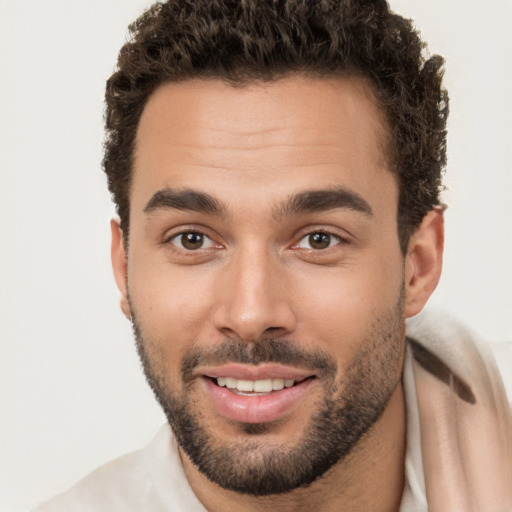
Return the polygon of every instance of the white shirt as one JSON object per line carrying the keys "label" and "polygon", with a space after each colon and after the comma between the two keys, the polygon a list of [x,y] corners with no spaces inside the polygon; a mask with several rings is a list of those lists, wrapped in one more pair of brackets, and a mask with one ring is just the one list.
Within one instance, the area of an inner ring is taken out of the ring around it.
{"label": "white shirt", "polygon": [[[419,365],[411,345],[407,348],[403,374],[407,415],[407,442],[405,468],[406,483],[399,512],[433,512],[439,510],[454,512],[465,512],[481,510],[487,512],[511,512],[512,504],[512,423],[503,387],[494,362],[486,353],[485,348],[477,344],[464,328],[443,318],[441,323],[429,317],[427,327],[422,319],[408,325],[408,334],[434,354],[433,365],[439,355],[441,370],[445,364],[468,384],[476,398],[476,404],[470,404],[455,395],[453,379],[458,377],[449,376],[449,385],[425,370],[425,363]],[[148,446],[143,449],[123,456],[97,469],[65,493],[33,511],[35,512],[207,512],[190,487],[182,467],[175,439],[168,425],[164,425]],[[480,470],[482,464],[472,464],[479,456],[479,451],[471,449],[482,441],[480,425],[475,425],[474,435],[472,430],[475,423],[482,423],[492,439],[496,440],[496,450],[491,446],[486,448],[485,462],[498,471]],[[501,366],[511,380],[509,394],[512,399],[512,345],[501,344],[497,348]],[[439,394],[432,403],[449,404],[438,408],[442,413],[432,416],[429,407],[433,393]],[[511,487],[510,494],[500,486],[500,479]],[[465,444],[470,447],[465,454],[458,449]],[[472,419],[476,410],[478,421]],[[452,450],[454,443],[458,450]]]}

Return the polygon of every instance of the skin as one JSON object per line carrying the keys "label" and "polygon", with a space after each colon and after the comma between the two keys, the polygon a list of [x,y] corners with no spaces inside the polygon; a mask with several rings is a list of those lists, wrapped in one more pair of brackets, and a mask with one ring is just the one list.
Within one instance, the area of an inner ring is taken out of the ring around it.
{"label": "skin", "polygon": [[[309,79],[293,75],[271,83],[234,88],[219,81],[191,81],[161,86],[146,104],[138,129],[133,179],[130,194],[130,241],[126,252],[118,221],[112,220],[112,258],[115,277],[122,295],[121,307],[129,318],[133,307],[147,343],[146,349],[170,388],[183,391],[180,368],[183,358],[192,347],[213,348],[227,338],[255,343],[269,335],[329,354],[337,363],[339,380],[356,357],[376,320],[388,316],[403,295],[403,319],[419,313],[437,284],[441,270],[443,238],[442,210],[432,209],[412,236],[405,257],[400,251],[397,225],[398,185],[386,158],[386,125],[366,83],[358,78]],[[397,383],[383,414],[352,451],[312,485],[283,495],[252,497],[225,490],[209,481],[181,451],[184,470],[195,493],[210,512],[243,511],[351,510],[397,511],[404,483],[405,409],[401,380],[402,357],[398,357],[389,378]],[[294,443],[306,432],[317,402],[323,398],[321,383],[313,382],[299,404],[262,438],[262,449],[273,443]],[[285,212],[282,207],[292,194],[342,188],[358,196],[371,208],[371,214],[342,206],[318,211]],[[146,208],[157,191],[190,189],[211,195],[222,207],[222,215],[167,207]],[[201,412],[206,426],[219,444],[241,440],[248,435],[217,411],[196,383],[191,395]],[[198,250],[188,250],[182,247],[180,233],[193,230],[206,234],[208,243]],[[330,246],[325,249],[312,248],[308,235],[320,232],[332,234]],[[405,332],[397,331],[404,352]]]}

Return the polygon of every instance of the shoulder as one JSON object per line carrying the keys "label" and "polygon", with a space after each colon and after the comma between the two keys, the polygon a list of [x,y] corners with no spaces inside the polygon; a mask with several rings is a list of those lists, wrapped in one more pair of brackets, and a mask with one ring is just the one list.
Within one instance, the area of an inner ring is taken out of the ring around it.
{"label": "shoulder", "polygon": [[148,481],[145,473],[145,465],[141,463],[143,458],[143,451],[138,451],[120,457],[100,467],[85,477],[64,493],[37,508],[32,512],[79,512],[92,511],[99,512],[117,510],[120,504],[120,497],[123,496],[123,501],[130,501],[131,495],[140,489],[140,482]]}
{"label": "shoulder", "polygon": [[512,341],[510,342],[498,342],[490,343],[490,347],[500,373],[507,394],[510,407],[512,410]]}
{"label": "shoulder", "polygon": [[[464,378],[468,384],[485,389],[499,395],[507,394],[508,402],[512,405],[512,343],[502,342],[488,342],[484,340],[464,324],[445,313],[434,311],[425,311],[407,322],[407,334],[416,360],[425,367],[420,355],[418,359],[418,347],[439,363],[437,366],[443,366],[452,373]],[[429,368],[425,368],[436,376],[436,372]]]}
{"label": "shoulder", "polygon": [[169,433],[167,428],[162,428],[148,446],[143,449],[121,456],[101,466],[85,477],[67,491],[38,507],[32,512],[107,512],[122,511],[124,512],[145,510],[149,505],[151,510],[160,511],[151,473],[152,458],[153,452],[165,451],[167,438]]}
{"label": "shoulder", "polygon": [[68,491],[36,509],[32,512],[138,512],[148,510],[152,512],[170,512],[175,511],[206,512],[190,487],[183,469],[176,441],[167,423],[158,432],[152,441],[143,449],[120,457],[102,466],[77,483]]}
{"label": "shoulder", "polygon": [[427,313],[408,323],[408,344],[404,377],[404,386],[408,410],[408,455],[410,463],[408,481],[415,483],[416,494],[425,502],[442,504],[446,510],[460,510],[471,504],[478,510],[493,511],[511,510],[512,498],[510,487],[512,476],[512,415],[509,407],[511,399],[510,378],[512,366],[511,344],[493,344],[484,342],[472,331],[459,322],[445,315]]}

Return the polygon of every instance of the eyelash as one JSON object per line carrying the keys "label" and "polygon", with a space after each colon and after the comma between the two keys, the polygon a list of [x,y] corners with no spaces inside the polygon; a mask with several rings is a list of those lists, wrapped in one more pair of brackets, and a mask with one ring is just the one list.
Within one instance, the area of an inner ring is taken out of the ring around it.
{"label": "eyelash", "polygon": [[[182,229],[180,232],[174,233],[164,239],[164,245],[170,246],[175,250],[188,255],[199,254],[205,250],[215,247],[221,246],[215,242],[211,236],[201,230],[195,229]],[[186,235],[196,235],[202,237],[203,241],[202,246],[196,249],[188,249],[181,244],[181,248],[176,242],[173,242],[173,240],[179,239],[184,237]],[[205,241],[209,241],[209,247],[203,247]]]}
{"label": "eyelash", "polygon": [[[309,230],[300,237],[299,241],[292,246],[292,248],[297,248],[306,250],[312,252],[317,253],[321,253],[328,250],[333,248],[339,245],[348,245],[351,241],[346,237],[344,237],[339,234],[329,230],[325,229],[313,229]],[[337,241],[334,245],[329,245],[328,247],[319,249],[302,247],[299,246],[302,241],[314,235],[326,235],[333,238]]]}
{"label": "eyelash", "polygon": [[[182,229],[177,233],[173,233],[165,238],[163,244],[169,247],[174,251],[187,256],[198,256],[211,249],[218,249],[223,248],[221,244],[215,242],[214,238],[210,236],[203,230],[194,228]],[[348,245],[351,241],[346,237],[341,236],[339,234],[327,229],[322,229],[309,229],[301,235],[297,242],[291,245],[290,248],[307,251],[307,252],[320,255],[340,245]],[[299,245],[309,237],[315,236],[313,235],[325,235],[330,237],[329,244],[326,248],[302,247]],[[181,237],[181,241],[185,235],[196,235],[202,237],[202,241],[201,246],[196,249],[192,249],[184,247],[182,241],[178,242],[173,242]],[[204,247],[204,242],[209,242],[208,247]],[[333,237],[337,243],[331,245]]]}

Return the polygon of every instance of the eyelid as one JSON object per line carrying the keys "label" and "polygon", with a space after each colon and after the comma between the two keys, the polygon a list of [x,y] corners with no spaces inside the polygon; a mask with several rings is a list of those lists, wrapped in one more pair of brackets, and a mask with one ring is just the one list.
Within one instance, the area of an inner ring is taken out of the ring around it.
{"label": "eyelid", "polygon": [[[188,252],[196,252],[214,247],[216,245],[214,241],[207,235],[203,233],[196,231],[183,231],[173,235],[169,238],[167,243],[172,243],[170,244],[177,246],[181,250]],[[180,241],[179,244],[173,241],[175,240],[179,240],[186,234],[195,234],[203,236],[203,245],[199,248],[195,250],[184,248]]]}
{"label": "eyelid", "polygon": [[[218,237],[211,233],[211,230],[203,226],[193,225],[183,225],[171,229],[167,231],[162,238],[162,245],[167,246],[171,246],[174,250],[189,254],[193,253],[197,253],[214,248],[223,248],[222,244],[216,240]],[[202,247],[196,250],[192,250],[181,247],[172,242],[174,239],[188,233],[194,233],[202,235],[206,239],[208,239],[212,244],[207,247]]]}
{"label": "eyelid", "polygon": [[[343,242],[342,238],[338,235],[324,231],[313,231],[301,237],[295,245],[298,248],[309,250],[320,251],[324,251],[329,249]],[[328,247],[321,249],[316,249],[312,247],[301,247],[301,243],[306,240],[313,234],[323,234],[327,235],[336,241],[334,245],[330,243]]]}
{"label": "eyelid", "polygon": [[291,249],[300,249],[319,252],[323,250],[317,249],[303,248],[299,247],[300,242],[312,234],[321,233],[329,235],[337,239],[339,242],[333,246],[331,246],[322,251],[327,251],[341,244],[346,245],[350,244],[352,240],[351,236],[344,230],[322,226],[309,226],[306,228],[301,229],[295,237],[296,242],[291,245]]}

